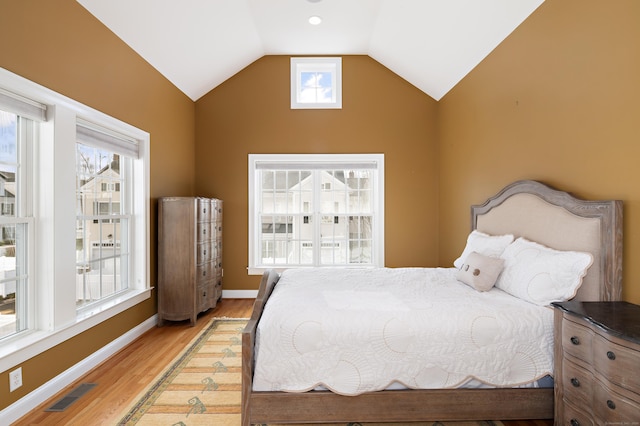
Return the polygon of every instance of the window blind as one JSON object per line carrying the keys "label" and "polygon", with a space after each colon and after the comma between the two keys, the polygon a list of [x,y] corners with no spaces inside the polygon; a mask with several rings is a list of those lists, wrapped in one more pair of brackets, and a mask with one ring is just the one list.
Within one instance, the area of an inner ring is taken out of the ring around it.
{"label": "window blind", "polygon": [[4,110],[35,121],[46,121],[46,105],[40,103],[22,96],[0,88],[0,109]]}
{"label": "window blind", "polygon": [[139,144],[137,140],[107,129],[101,127],[95,124],[79,119],[76,125],[76,137],[78,142],[94,147],[108,150],[121,155],[136,158],[140,158],[139,149]]}
{"label": "window blind", "polygon": [[255,166],[256,170],[343,170],[366,169],[378,169],[378,161],[361,161],[363,162],[354,161],[342,162],[338,161],[316,162],[311,161],[307,162],[306,161],[300,162],[295,161],[291,162],[283,161],[277,161],[273,162],[267,161],[256,161]]}

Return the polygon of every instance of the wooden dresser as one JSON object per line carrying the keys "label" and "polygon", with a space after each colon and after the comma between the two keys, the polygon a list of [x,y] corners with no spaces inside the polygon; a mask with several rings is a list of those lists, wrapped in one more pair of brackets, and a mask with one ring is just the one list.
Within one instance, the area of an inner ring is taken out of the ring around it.
{"label": "wooden dresser", "polygon": [[197,197],[161,197],[158,202],[158,326],[162,326],[165,320],[176,321],[190,319],[191,325],[195,325],[197,316],[201,312],[215,307],[222,294],[222,223],[223,213],[221,200]]}
{"label": "wooden dresser", "polygon": [[640,424],[640,306],[625,302],[573,302],[553,303],[555,311],[555,424],[577,426],[615,424]]}

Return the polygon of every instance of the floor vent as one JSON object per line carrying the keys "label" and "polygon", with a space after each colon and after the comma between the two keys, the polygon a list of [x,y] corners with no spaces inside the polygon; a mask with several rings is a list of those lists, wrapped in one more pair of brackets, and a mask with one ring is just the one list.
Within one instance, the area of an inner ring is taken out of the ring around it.
{"label": "floor vent", "polygon": [[44,411],[51,412],[61,412],[65,410],[74,402],[94,387],[97,385],[94,383],[86,383],[80,385],[74,389],[68,394],[63,397],[53,405]]}

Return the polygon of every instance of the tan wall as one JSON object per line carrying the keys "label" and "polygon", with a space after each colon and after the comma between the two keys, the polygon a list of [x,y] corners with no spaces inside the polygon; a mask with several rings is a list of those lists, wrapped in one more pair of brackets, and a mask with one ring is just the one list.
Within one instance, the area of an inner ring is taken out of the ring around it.
{"label": "tan wall", "polygon": [[[192,195],[194,188],[194,103],[172,85],[74,0],[20,1],[0,0],[0,66],[15,73],[146,131],[151,134],[151,196],[154,201],[161,194]],[[8,372],[0,372],[0,406],[1,410],[156,313],[155,294],[151,299],[22,364],[24,386],[12,393],[8,392]],[[155,201],[151,216],[151,283],[155,286]],[[69,164],[73,165],[74,159],[69,159]]]}
{"label": "tan wall", "polygon": [[448,264],[461,252],[468,229],[469,205],[481,202],[512,181],[520,179],[536,179],[589,199],[620,199],[624,201],[624,272],[623,299],[640,304],[640,263],[635,261],[640,254],[640,118],[640,3],[636,0],[547,0],[522,25],[456,87],[438,103],[440,162],[440,264]]}
{"label": "tan wall", "polygon": [[366,56],[343,56],[343,108],[339,110],[290,110],[290,60],[288,56],[266,56],[255,62],[196,102],[196,190],[199,195],[217,197],[224,200],[224,289],[256,289],[260,277],[247,275],[248,252],[247,217],[248,153],[385,153],[385,249],[387,266],[435,266],[437,262],[437,211],[434,207],[437,197],[437,156],[435,136],[435,101],[372,59]]}

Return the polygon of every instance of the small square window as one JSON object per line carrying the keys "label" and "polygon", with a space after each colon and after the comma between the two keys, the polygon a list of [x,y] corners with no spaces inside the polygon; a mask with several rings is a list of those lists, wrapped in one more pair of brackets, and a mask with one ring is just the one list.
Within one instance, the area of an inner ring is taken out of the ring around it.
{"label": "small square window", "polygon": [[341,65],[341,58],[335,57],[325,57],[321,58],[291,58],[291,109],[342,109],[342,102]]}

